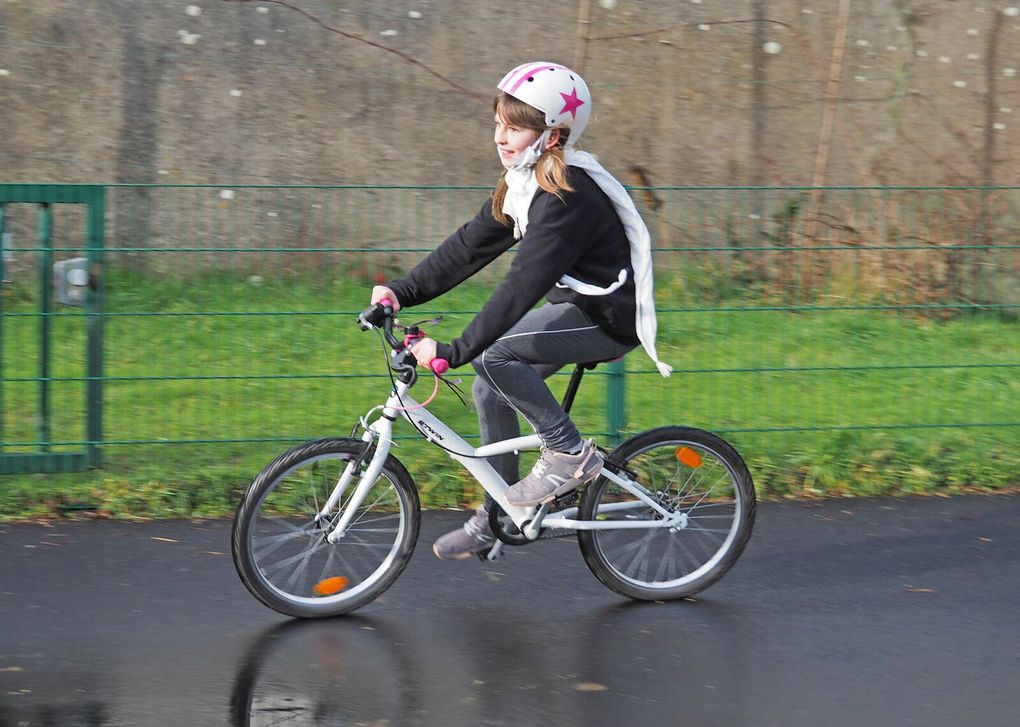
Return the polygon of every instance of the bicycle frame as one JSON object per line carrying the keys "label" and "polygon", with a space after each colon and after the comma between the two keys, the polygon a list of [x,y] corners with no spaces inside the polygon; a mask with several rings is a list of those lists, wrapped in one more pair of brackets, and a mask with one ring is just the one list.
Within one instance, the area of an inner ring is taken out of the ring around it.
{"label": "bicycle frame", "polygon": [[[408,394],[409,384],[398,380],[379,417],[367,426],[362,438],[366,445],[376,439],[375,452],[343,510],[341,517],[327,537],[329,542],[335,542],[343,537],[355,513],[378,476],[391,449],[393,424],[399,416],[405,418],[432,443],[444,447],[451,458],[466,468],[529,539],[537,538],[541,526],[575,530],[681,528],[686,526],[686,513],[668,511],[639,484],[607,468],[603,468],[602,475],[637,497],[638,501],[602,505],[602,511],[648,507],[657,512],[661,520],[620,521],[577,520],[578,508],[572,507],[545,518],[549,505],[524,508],[507,503],[505,493],[509,486],[484,457],[540,449],[541,439],[536,435],[523,436],[475,448]],[[362,462],[351,460],[315,520],[327,519],[340,502],[355,477],[355,470]]]}

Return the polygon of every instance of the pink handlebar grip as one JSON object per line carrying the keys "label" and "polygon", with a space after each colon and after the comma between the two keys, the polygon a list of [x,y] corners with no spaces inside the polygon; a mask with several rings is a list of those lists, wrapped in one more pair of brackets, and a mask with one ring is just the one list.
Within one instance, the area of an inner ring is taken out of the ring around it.
{"label": "pink handlebar grip", "polygon": [[449,364],[447,360],[440,358],[435,358],[431,360],[430,365],[431,369],[437,374],[444,374],[449,368]]}
{"label": "pink handlebar grip", "polygon": [[385,307],[393,307],[393,301],[392,301],[388,298],[383,298],[377,302]]}

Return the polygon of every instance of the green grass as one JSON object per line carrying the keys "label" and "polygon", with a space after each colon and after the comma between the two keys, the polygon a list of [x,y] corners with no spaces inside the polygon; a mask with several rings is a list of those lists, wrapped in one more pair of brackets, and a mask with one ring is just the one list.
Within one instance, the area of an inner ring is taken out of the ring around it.
{"label": "green grass", "polygon": [[[948,320],[879,311],[699,311],[660,314],[659,354],[678,369],[672,379],[659,378],[640,349],[627,357],[627,430],[674,423],[722,431],[745,455],[762,496],[866,495],[1000,490],[1020,484],[1020,339],[1017,321],[991,314],[962,314]],[[228,514],[250,477],[292,442],[348,434],[362,413],[383,398],[389,386],[380,345],[375,335],[360,332],[348,313],[362,308],[371,283],[353,277],[249,280],[222,275],[154,277],[110,270],[105,328],[104,467],[91,472],[0,477],[0,517],[38,516],[85,506],[119,518]],[[3,318],[3,452],[30,451],[38,435],[37,381],[13,381],[38,377],[38,316],[8,315]],[[394,450],[417,480],[427,507],[454,506],[476,501],[481,494],[472,479],[437,450],[409,437]],[[84,385],[79,381],[51,383],[53,450],[75,450],[84,436]],[[52,321],[53,378],[83,376],[85,319],[61,307]],[[605,433],[605,377],[597,371],[586,380],[574,416],[585,432]],[[464,286],[407,319],[425,318],[431,311],[474,311],[484,301],[488,285]],[[475,417],[447,392],[432,409],[462,432],[476,432]],[[659,308],[695,307],[699,303],[671,281],[659,284]],[[32,313],[38,309],[26,287],[6,288],[5,313]],[[449,316],[433,333],[440,340],[453,338],[472,317],[467,313]],[[721,308],[764,304],[733,295],[711,303]],[[472,373],[468,366],[460,372],[469,392]],[[552,385],[562,391],[567,377],[557,376]]]}

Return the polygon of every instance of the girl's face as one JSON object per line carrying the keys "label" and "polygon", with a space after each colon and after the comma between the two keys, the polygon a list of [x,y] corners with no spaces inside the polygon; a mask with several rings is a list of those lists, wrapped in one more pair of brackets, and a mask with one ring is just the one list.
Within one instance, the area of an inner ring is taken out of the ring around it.
{"label": "girl's face", "polygon": [[519,154],[536,141],[542,132],[537,130],[510,126],[497,114],[494,119],[495,123],[494,140],[503,166],[508,169],[512,167]]}

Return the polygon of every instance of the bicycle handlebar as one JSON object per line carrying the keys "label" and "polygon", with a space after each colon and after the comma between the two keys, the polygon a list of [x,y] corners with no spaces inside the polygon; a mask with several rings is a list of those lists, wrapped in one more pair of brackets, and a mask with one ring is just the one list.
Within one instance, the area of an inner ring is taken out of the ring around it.
{"label": "bicycle handlebar", "polygon": [[[393,330],[396,319],[394,315],[393,303],[389,298],[384,298],[363,311],[358,318],[359,325],[362,330],[377,329],[381,327],[385,338],[393,350],[402,353],[404,359],[401,363],[405,366],[409,363],[412,368],[418,363],[406,344],[394,335]],[[433,358],[429,365],[430,369],[437,374],[444,374],[449,368],[449,362],[441,358]]]}

